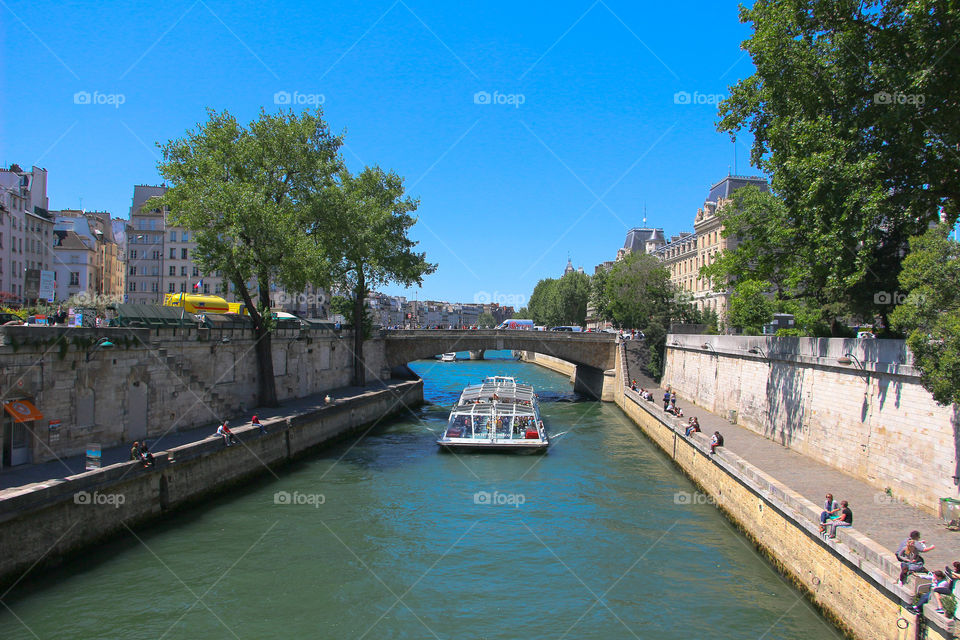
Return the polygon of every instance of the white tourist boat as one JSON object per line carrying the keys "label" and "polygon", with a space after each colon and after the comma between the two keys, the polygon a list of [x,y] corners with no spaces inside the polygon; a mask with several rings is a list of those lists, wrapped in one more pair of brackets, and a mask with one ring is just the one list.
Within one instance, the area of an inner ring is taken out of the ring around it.
{"label": "white tourist boat", "polygon": [[456,362],[456,352],[449,352],[441,354],[441,362]]}
{"label": "white tourist boat", "polygon": [[538,399],[531,385],[519,384],[510,376],[493,376],[485,379],[483,383],[466,387],[451,411],[444,434],[436,443],[443,449],[452,450],[542,452],[549,446],[549,439],[539,413]]}

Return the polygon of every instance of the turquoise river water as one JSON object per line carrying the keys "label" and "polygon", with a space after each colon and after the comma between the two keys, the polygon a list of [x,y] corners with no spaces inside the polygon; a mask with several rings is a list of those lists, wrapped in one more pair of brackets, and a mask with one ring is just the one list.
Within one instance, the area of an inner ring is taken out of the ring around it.
{"label": "turquoise river water", "polygon": [[[426,406],[376,426],[360,439],[352,438],[268,477],[124,536],[15,589],[2,598],[0,639],[106,638],[261,639],[284,638],[598,638],[688,639],[692,638],[819,639],[842,637],[755,551],[614,405],[578,399],[565,376],[506,358],[483,361],[417,362],[411,365],[425,380]],[[543,417],[555,440],[546,456],[439,453],[434,443],[461,388],[495,373],[515,376],[539,390]]]}

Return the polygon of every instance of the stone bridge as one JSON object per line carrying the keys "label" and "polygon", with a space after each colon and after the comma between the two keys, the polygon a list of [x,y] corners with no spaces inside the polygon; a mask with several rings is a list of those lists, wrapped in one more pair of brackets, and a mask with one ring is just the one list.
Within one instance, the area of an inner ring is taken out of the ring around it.
{"label": "stone bridge", "polygon": [[429,358],[446,352],[467,351],[502,350],[530,351],[558,358],[576,365],[575,390],[600,398],[604,384],[604,371],[614,369],[616,360],[616,335],[604,333],[562,332],[510,330],[383,330],[386,365],[391,368],[398,367],[414,360]]}

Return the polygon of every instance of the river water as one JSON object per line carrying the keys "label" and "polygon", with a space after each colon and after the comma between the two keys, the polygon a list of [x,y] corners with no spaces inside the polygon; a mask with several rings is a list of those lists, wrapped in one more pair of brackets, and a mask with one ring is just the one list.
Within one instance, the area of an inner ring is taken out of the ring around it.
{"label": "river water", "polygon": [[[410,365],[424,378],[427,405],[399,418],[379,423],[361,439],[352,439],[281,470],[278,478],[263,479],[176,515],[173,520],[140,528],[5,595],[0,610],[0,638],[179,638],[190,639],[251,638],[603,638],[750,638],[803,640],[841,637],[724,519],[614,405],[578,399],[567,378],[536,366],[505,359],[450,363],[423,361]],[[547,455],[439,454],[434,443],[461,388],[492,374],[512,375],[535,386],[542,399],[542,415],[555,440]]]}

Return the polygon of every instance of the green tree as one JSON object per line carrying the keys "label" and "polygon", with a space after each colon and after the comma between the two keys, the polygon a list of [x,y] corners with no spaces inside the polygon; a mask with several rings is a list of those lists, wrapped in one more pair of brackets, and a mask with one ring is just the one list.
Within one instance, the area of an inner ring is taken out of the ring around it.
{"label": "green tree", "polygon": [[532,319],[528,307],[524,307],[515,310],[511,315],[510,318],[523,319]]}
{"label": "green tree", "polygon": [[[741,7],[741,20],[752,23],[754,33],[742,45],[752,58],[757,72],[733,86],[729,98],[721,104],[719,129],[733,134],[747,128],[753,136],[751,162],[772,176],[772,189],[782,199],[767,220],[757,216],[749,221],[765,240],[752,257],[766,255],[770,259],[751,276],[788,289],[792,295],[816,296],[822,308],[840,304],[839,312],[885,317],[892,307],[875,303],[875,293],[894,291],[908,237],[922,233],[942,212],[951,224],[957,221],[960,175],[956,170],[956,151],[960,142],[960,89],[953,70],[960,68],[960,47],[954,46],[960,27],[960,11],[955,3],[926,0],[873,0],[865,2],[837,2],[833,0],[758,0],[750,7]],[[838,321],[832,320],[834,333],[841,331]],[[747,251],[744,265],[752,259]]]}
{"label": "green tree", "polygon": [[900,275],[900,285],[907,294],[905,300],[890,316],[895,327],[908,334],[907,343],[914,356],[914,362],[921,372],[921,382],[939,404],[960,404],[960,289],[956,286],[960,281],[960,244],[950,238],[951,225],[943,224],[910,241],[910,252],[904,261],[904,267]]}
{"label": "green tree", "polygon": [[590,291],[589,302],[593,306],[596,319],[606,322],[612,321],[612,317],[609,308],[609,302],[606,289],[606,284],[609,274],[608,269],[600,268],[594,275],[590,277]]}
{"label": "green tree", "polygon": [[669,271],[652,255],[641,253],[630,253],[622,260],[615,263],[608,276],[606,283],[607,297],[612,320],[618,326],[642,331],[645,335],[645,342],[649,352],[648,369],[655,378],[659,378],[663,373],[667,332],[675,309],[674,299],[675,293],[670,281]]}
{"label": "green tree", "polygon": [[585,323],[586,311],[590,293],[590,278],[583,273],[574,271],[566,274],[559,279],[556,286],[556,301],[559,306],[558,311],[561,325],[583,326]]}
{"label": "green tree", "polygon": [[269,115],[262,111],[257,119],[244,128],[227,112],[208,111],[208,119],[182,137],[162,145],[163,159],[157,167],[171,187],[160,199],[149,201],[144,208],[168,207],[170,223],[193,231],[198,244],[192,257],[204,273],[221,272],[244,302],[252,320],[256,343],[258,402],[261,406],[277,406],[271,343],[272,316],[269,309],[271,284],[277,284],[287,291],[302,291],[307,283],[325,284],[329,277],[330,258],[325,246],[311,241],[307,233],[306,213],[315,214],[316,205],[341,165],[338,153],[342,140],[331,134],[320,110],[295,114],[291,112]]}
{"label": "green tree", "polygon": [[770,283],[753,279],[739,280],[734,286],[733,292],[730,298],[727,316],[727,323],[742,330],[746,335],[760,335],[763,325],[771,321],[773,313],[773,303],[768,293]]}
{"label": "green tree", "polygon": [[[370,290],[390,283],[398,283],[408,287],[421,284],[424,276],[435,271],[436,265],[427,262],[425,253],[413,251],[417,244],[408,237],[409,230],[417,221],[411,214],[419,205],[419,201],[404,196],[403,179],[394,172],[386,172],[378,167],[367,167],[355,176],[345,169],[339,171],[336,187],[329,190],[327,197],[315,203],[309,233],[319,247],[337,247],[340,253],[333,264],[334,280],[342,288],[352,293],[353,308],[351,316],[353,327],[362,326],[365,299]],[[355,331],[353,348],[354,368],[354,385],[363,386],[366,382],[366,366],[363,356],[364,331]]]}
{"label": "green tree", "polygon": [[491,313],[487,312],[483,312],[478,319],[478,326],[481,328],[491,328],[497,325],[496,319]]}
{"label": "green tree", "polygon": [[535,324],[549,326],[561,324],[558,301],[557,280],[548,278],[540,280],[535,287],[528,302],[528,309]]}

